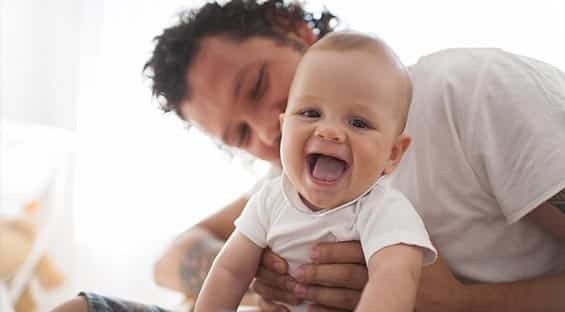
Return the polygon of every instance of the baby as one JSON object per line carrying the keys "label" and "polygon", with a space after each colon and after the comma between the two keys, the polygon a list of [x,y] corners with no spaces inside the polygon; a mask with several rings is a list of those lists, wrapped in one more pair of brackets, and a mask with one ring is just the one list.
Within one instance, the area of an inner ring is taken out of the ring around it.
{"label": "baby", "polygon": [[[307,51],[297,69],[291,88],[286,111],[280,118],[282,132],[281,155],[283,171],[280,177],[266,183],[261,190],[250,199],[242,214],[235,222],[236,229],[216,259],[196,303],[196,311],[218,311],[235,310],[257,271],[263,248],[267,247],[288,261],[291,272],[300,265],[309,262],[309,251],[313,245],[320,242],[357,240],[361,242],[369,273],[369,279],[357,308],[360,311],[413,311],[421,267],[434,261],[436,254],[421,219],[409,201],[390,185],[390,175],[398,165],[412,139],[403,133],[411,98],[411,82],[406,70],[392,50],[381,40],[357,33],[334,33],[320,40]],[[297,306],[287,306],[292,311],[307,311],[305,303]]]}

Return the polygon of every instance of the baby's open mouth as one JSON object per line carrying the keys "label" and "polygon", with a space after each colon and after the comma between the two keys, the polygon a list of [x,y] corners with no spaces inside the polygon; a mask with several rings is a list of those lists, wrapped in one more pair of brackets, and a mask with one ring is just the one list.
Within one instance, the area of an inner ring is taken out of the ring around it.
{"label": "baby's open mouth", "polygon": [[334,182],[338,180],[342,176],[349,166],[347,162],[341,159],[337,158],[333,156],[316,153],[312,153],[307,155],[306,159],[308,166],[310,174],[316,179],[325,182]]}

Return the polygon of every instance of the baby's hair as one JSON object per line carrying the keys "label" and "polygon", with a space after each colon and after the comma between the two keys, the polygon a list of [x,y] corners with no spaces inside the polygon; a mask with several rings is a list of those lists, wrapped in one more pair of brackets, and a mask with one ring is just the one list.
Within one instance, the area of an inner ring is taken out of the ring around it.
{"label": "baby's hair", "polygon": [[398,56],[382,39],[361,33],[353,32],[335,32],[327,35],[314,44],[308,51],[331,51],[340,52],[361,51],[366,52],[372,55],[379,56],[385,54],[389,56],[396,63],[392,65],[397,67],[404,77],[402,77],[403,81],[402,87],[403,97],[405,98],[404,105],[398,105],[396,111],[398,114],[400,124],[399,127],[399,133],[403,132],[406,124],[408,113],[412,99],[413,92],[412,85],[408,72]]}
{"label": "baby's hair", "polygon": [[361,33],[351,32],[335,32],[321,39],[312,46],[312,49],[339,51],[363,50],[369,52],[382,52],[382,42],[378,39]]}

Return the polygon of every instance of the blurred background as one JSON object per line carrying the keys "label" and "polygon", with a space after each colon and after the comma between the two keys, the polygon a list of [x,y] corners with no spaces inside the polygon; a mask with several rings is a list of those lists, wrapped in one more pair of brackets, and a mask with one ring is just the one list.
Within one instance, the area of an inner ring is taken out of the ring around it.
{"label": "blurred background", "polygon": [[[21,214],[24,206],[37,205],[39,223],[49,230],[41,232],[46,250],[66,276],[64,286],[52,292],[36,291],[41,312],[82,290],[94,291],[175,309],[182,300],[181,296],[158,287],[152,282],[152,266],[155,259],[176,235],[249,189],[268,168],[261,162],[249,163],[244,156],[231,158],[195,129],[188,131],[176,116],[163,114],[151,97],[148,82],[142,77],[142,68],[153,47],[152,38],[176,21],[176,15],[180,10],[200,5],[204,1],[176,0],[0,0],[0,72],[1,154],[0,217],[12,218]],[[366,1],[310,0],[306,7],[319,13],[325,6],[342,19],[342,27],[376,34],[384,38],[398,53],[405,64],[415,63],[420,56],[446,48],[461,47],[497,47],[539,59],[565,70],[565,2],[559,0],[515,1],[410,1],[406,0]]]}

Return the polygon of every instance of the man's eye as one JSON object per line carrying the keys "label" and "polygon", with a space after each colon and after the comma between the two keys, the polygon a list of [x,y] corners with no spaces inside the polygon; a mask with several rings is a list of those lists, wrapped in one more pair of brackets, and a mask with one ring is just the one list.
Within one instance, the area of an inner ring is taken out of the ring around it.
{"label": "man's eye", "polygon": [[319,111],[315,110],[305,110],[301,112],[300,115],[307,118],[319,118],[321,115]]}
{"label": "man's eye", "polygon": [[265,71],[265,66],[263,65],[260,70],[254,87],[253,88],[252,93],[251,95],[252,99],[256,100],[260,98],[261,94],[261,87],[263,83],[264,79]]}
{"label": "man's eye", "polygon": [[359,118],[352,118],[349,122],[349,123],[352,127],[362,129],[366,129],[370,128],[369,124],[365,121]]}
{"label": "man's eye", "polygon": [[237,143],[237,147],[241,147],[245,146],[248,140],[249,136],[249,127],[245,124],[241,124],[238,128]]}

